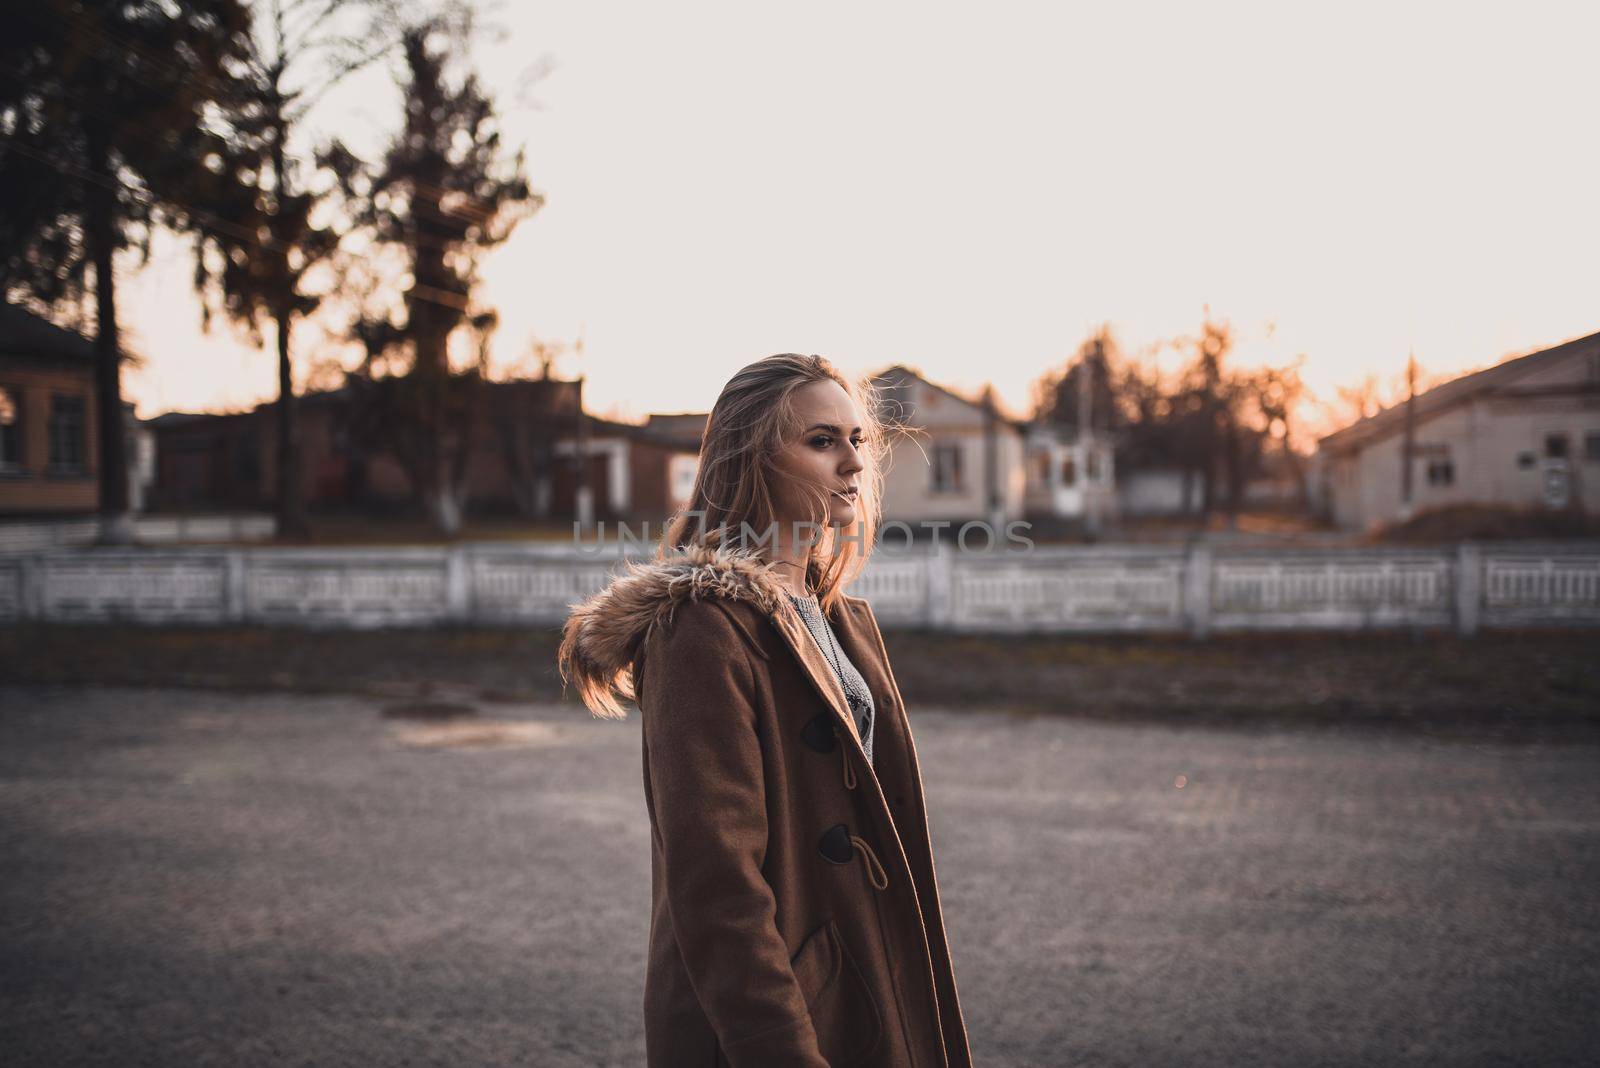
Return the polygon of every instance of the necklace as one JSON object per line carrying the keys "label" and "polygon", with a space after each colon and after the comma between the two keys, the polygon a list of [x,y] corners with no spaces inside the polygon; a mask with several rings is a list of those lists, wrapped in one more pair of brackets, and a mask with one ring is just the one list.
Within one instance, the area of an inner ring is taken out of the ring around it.
{"label": "necklace", "polygon": [[823,630],[828,639],[828,644],[822,648],[826,655],[831,647],[834,651],[834,655],[829,657],[829,661],[840,680],[843,688],[843,673],[840,664],[842,653],[838,648],[832,630],[820,608],[820,602],[813,596],[809,601],[816,606],[818,614],[823,620]]}
{"label": "necklace", "polygon": [[[832,628],[820,608],[820,602],[813,596],[809,602],[816,605],[818,614],[822,620],[822,628],[828,639],[827,645],[818,644],[839,680],[841,690],[844,694],[853,716],[859,715],[865,708],[865,702],[860,700],[845,684],[845,678],[841,664],[843,657],[833,634]],[[807,603],[805,599],[791,595],[798,603]],[[866,719],[863,715],[862,730],[866,729]],[[834,651],[833,655],[829,655],[830,646]]]}

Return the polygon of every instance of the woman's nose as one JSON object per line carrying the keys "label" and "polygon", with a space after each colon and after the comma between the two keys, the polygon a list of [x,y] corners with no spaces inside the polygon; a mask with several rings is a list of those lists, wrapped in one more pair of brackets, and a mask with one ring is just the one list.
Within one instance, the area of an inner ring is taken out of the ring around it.
{"label": "woman's nose", "polygon": [[864,469],[864,464],[861,459],[858,447],[854,444],[850,444],[845,458],[841,465],[840,470],[842,474],[854,474]]}

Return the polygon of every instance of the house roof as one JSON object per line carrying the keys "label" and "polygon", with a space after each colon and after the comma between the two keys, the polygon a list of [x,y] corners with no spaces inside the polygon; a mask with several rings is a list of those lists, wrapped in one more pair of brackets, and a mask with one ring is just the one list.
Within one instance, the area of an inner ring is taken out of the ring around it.
{"label": "house roof", "polygon": [[168,430],[178,427],[202,424],[214,426],[225,420],[238,420],[252,418],[259,409],[252,409],[248,411],[220,413],[202,413],[175,411],[166,412],[142,421],[144,425],[156,430]]}
{"label": "house roof", "polygon": [[[268,398],[245,410],[229,412],[190,412],[172,411],[160,414],[144,422],[156,426],[173,426],[205,419],[236,418],[242,415],[267,414],[275,407],[276,399]],[[310,390],[296,395],[297,404],[303,408],[340,405],[349,402],[355,394],[351,385],[345,383],[336,387]],[[492,381],[488,383],[490,390],[527,392],[537,388],[548,388],[552,382],[556,388],[576,386],[573,380],[520,379],[505,381]]]}
{"label": "house roof", "polygon": [[[1600,351],[1600,333],[1595,333],[1549,348],[1507,360],[1490,368],[1460,377],[1415,396],[1415,418],[1420,421],[1487,393],[1501,389],[1518,379],[1587,350]],[[1357,448],[1404,429],[1406,403],[1400,402],[1319,439],[1319,446],[1324,449],[1339,450]]]}
{"label": "house roof", "polygon": [[670,427],[666,429],[650,424],[635,424],[606,419],[598,416],[588,415],[589,431],[592,436],[610,435],[623,437],[633,441],[646,442],[681,451],[697,452],[700,445],[700,434],[688,434]]}
{"label": "house roof", "polygon": [[93,362],[95,355],[94,345],[91,340],[74,331],[65,329],[17,304],[0,301],[0,354],[56,358],[78,362]]}
{"label": "house roof", "polygon": [[697,448],[704,434],[709,418],[709,413],[701,412],[687,413],[653,413],[648,416],[644,428],[651,432],[687,441],[691,439]]}
{"label": "house roof", "polygon": [[[883,369],[872,376],[874,382],[879,384],[883,399],[897,406],[900,413],[914,412],[914,407],[905,396],[905,379],[913,379],[946,396],[979,411],[984,410],[983,398],[974,399],[933,381],[914,368],[899,363]],[[1001,420],[1019,431],[1025,430],[1029,421],[1015,418],[1002,411],[999,400],[995,398],[995,409]]]}

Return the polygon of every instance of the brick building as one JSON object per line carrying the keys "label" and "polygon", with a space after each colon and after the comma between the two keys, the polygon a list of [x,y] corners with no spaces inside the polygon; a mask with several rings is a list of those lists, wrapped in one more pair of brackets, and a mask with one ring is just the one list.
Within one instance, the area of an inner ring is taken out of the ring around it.
{"label": "brick building", "polygon": [[[480,415],[471,425],[472,445],[466,469],[468,512],[565,519],[576,513],[581,383],[572,380],[538,379],[487,383]],[[272,402],[235,414],[168,413],[150,421],[158,442],[154,502],[161,509],[272,509],[276,493],[276,420]],[[599,518],[662,518],[675,506],[675,491],[687,495],[705,415],[657,417],[642,426],[589,417],[583,436],[584,474]],[[302,396],[297,413],[301,472],[307,507],[315,511],[391,512],[409,508],[413,498],[409,477],[392,453],[364,447],[352,429],[358,399],[352,390],[345,388]]]}

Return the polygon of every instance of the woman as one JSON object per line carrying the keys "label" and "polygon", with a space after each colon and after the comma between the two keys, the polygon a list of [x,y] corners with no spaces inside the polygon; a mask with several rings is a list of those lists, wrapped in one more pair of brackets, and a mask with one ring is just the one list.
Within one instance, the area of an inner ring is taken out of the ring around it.
{"label": "woman", "polygon": [[943,925],[915,746],[871,607],[842,591],[869,555],[879,511],[879,459],[883,434],[870,386],[853,386],[820,357],[784,354],[745,366],[723,389],[708,420],[689,510],[673,518],[655,561],[631,566],[605,590],[573,608],[559,653],[562,672],[597,716],[623,717],[619,696],[635,699],[643,721],[645,799],[652,831],[652,910],[644,1002],[648,1063],[656,1068],[820,1068],[853,1065],[967,1068],[971,1061]]}

